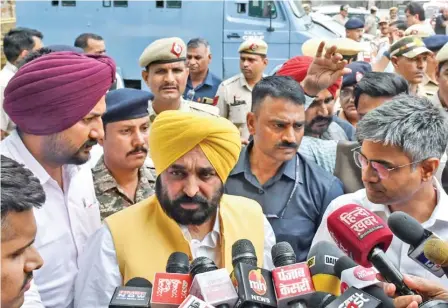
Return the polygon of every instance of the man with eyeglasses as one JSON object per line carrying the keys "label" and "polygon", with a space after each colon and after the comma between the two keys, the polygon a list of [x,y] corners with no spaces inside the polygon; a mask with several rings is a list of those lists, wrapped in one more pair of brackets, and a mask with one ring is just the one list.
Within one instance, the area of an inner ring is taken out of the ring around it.
{"label": "man with eyeglasses", "polygon": [[[386,221],[391,212],[402,211],[410,215],[420,222],[425,229],[435,233],[444,240],[448,240],[448,196],[434,176],[448,142],[448,119],[439,108],[433,105],[428,99],[413,96],[403,95],[395,98],[370,112],[358,123],[357,132],[357,138],[362,145],[353,152],[355,161],[362,171],[362,178],[365,188],[351,194],[344,195],[335,199],[327,208],[321,223],[313,240],[313,245],[322,240],[333,242],[327,228],[327,217],[335,210],[347,204],[358,204],[372,211]],[[446,287],[448,283],[447,277],[439,278],[422,268],[417,266],[414,261],[407,256],[409,246],[395,237],[386,253],[388,257],[401,273],[414,275],[441,283]]]}
{"label": "man with eyeglasses", "polygon": [[356,85],[364,76],[368,72],[372,71],[371,65],[369,63],[361,61],[357,61],[349,64],[347,67],[351,69],[351,73],[346,75],[343,77],[342,86],[340,93],[340,100],[341,110],[337,114],[338,117],[348,122],[355,127],[359,119],[357,111],[354,102],[354,89]]}

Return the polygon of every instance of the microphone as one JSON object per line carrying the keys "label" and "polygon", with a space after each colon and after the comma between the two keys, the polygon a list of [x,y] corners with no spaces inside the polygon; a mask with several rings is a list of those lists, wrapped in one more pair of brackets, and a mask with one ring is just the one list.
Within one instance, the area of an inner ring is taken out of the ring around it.
{"label": "microphone", "polygon": [[339,297],[340,294],[340,278],[335,273],[334,267],[338,259],[344,255],[344,253],[332,243],[326,241],[322,241],[315,244],[310,250],[308,254],[308,261],[307,261],[313,282],[315,290],[321,292],[329,293]]}
{"label": "microphone", "polygon": [[149,281],[144,278],[136,277],[129,280],[124,287],[122,286],[116,288],[111,300],[109,304],[109,308],[136,307],[150,307],[151,291],[152,285]]}
{"label": "microphone", "polygon": [[315,292],[310,272],[306,263],[296,263],[296,256],[292,247],[288,242],[280,242],[273,246],[271,252],[274,265],[276,268],[272,270],[272,275],[277,301],[277,307],[282,308],[298,305],[306,305],[307,301],[314,292]]}
{"label": "microphone", "polygon": [[380,285],[381,282],[376,279],[376,271],[372,268],[365,268],[355,263],[352,259],[347,256],[343,256],[336,262],[335,269],[335,273],[341,280],[341,293],[343,293],[351,287],[355,287],[372,296],[373,296],[381,301],[380,307],[387,308],[394,308],[393,300],[386,295],[383,289]]}
{"label": "microphone", "polygon": [[339,248],[343,250],[346,254],[359,264],[365,267],[375,266],[376,268],[387,281],[394,284],[399,295],[416,295],[403,281],[403,276],[388,258],[386,257],[385,252],[391,244],[393,237],[392,233],[386,224],[382,221],[380,217],[361,206],[354,204],[348,204],[336,210],[330,214],[327,220],[327,224],[329,232]]}
{"label": "microphone", "polygon": [[248,239],[242,239],[235,242],[232,246],[232,263],[234,270],[231,275],[232,280],[238,294],[239,298],[234,308],[250,308],[273,307],[277,307],[275,293],[272,281],[272,275],[270,271],[257,267],[257,258],[254,246]]}
{"label": "microphone", "polygon": [[[409,215],[403,212],[398,211],[391,214],[388,219],[388,224],[393,233],[402,241],[410,245],[408,253],[408,256],[417,263],[431,273],[438,277],[442,277],[444,274],[444,270],[438,265],[428,259],[424,253],[424,247],[427,240],[434,239],[438,239],[439,237],[430,231],[423,228],[419,222]],[[412,229],[412,233],[408,231]]]}
{"label": "microphone", "polygon": [[424,248],[424,253],[427,258],[431,261],[441,266],[446,276],[448,277],[448,244],[440,239],[430,239],[425,242]]}
{"label": "microphone", "polygon": [[179,307],[180,308],[213,308],[215,307],[211,305],[198,298],[197,297],[190,294],[182,303]]}
{"label": "microphone", "polygon": [[238,300],[238,296],[226,269],[218,269],[214,262],[210,259],[206,257],[199,257],[192,261],[190,269],[190,274],[193,278],[193,282],[189,293],[194,296],[218,308],[233,307]]}
{"label": "microphone", "polygon": [[189,260],[187,255],[181,252],[174,252],[169,257],[166,268],[167,273],[156,273],[154,279],[154,286],[152,290],[151,303],[151,308],[176,308],[187,298],[189,289],[190,289],[192,279],[188,273],[189,267]]}
{"label": "microphone", "polygon": [[331,308],[351,308],[355,307],[364,308],[375,308],[380,307],[381,303],[378,299],[354,287],[351,287],[341,295],[326,306],[324,307]]}
{"label": "microphone", "polygon": [[333,301],[337,298],[337,297],[329,293],[323,292],[316,292],[311,295],[311,296],[308,303],[308,307],[313,308],[322,308],[326,307]]}

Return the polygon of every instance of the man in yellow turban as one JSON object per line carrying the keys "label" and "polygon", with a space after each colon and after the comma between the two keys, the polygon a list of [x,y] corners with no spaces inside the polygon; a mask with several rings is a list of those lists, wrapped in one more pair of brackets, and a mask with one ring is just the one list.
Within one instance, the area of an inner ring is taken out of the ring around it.
{"label": "man in yellow turban", "polygon": [[247,198],[223,194],[225,181],[238,159],[241,147],[239,130],[227,119],[180,111],[164,111],[152,123],[149,145],[157,174],[156,195],[107,218],[103,227],[91,239],[80,262],[80,268],[75,289],[75,307],[107,307],[116,287],[125,283],[135,277],[143,277],[152,282],[155,272],[164,272],[168,258],[172,252],[182,252],[188,255],[190,260],[203,256],[210,258],[220,267],[227,268],[230,274],[232,267],[231,249],[234,242],[244,238],[249,239],[254,245],[258,259],[258,265],[268,268],[272,267],[270,252],[275,242],[275,236],[258,203]]}

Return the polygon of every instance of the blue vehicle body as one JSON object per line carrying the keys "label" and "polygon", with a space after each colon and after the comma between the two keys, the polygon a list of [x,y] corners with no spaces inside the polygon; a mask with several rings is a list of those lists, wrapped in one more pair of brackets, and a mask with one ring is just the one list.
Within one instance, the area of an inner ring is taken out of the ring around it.
{"label": "blue vehicle body", "polygon": [[156,39],[173,36],[181,37],[185,42],[194,37],[202,37],[210,41],[213,57],[210,71],[224,79],[239,73],[239,56],[237,50],[243,40],[253,36],[263,38],[269,45],[268,55],[269,61],[267,72],[291,57],[301,54],[301,44],[311,37],[320,37],[325,38],[336,37],[333,33],[319,25],[313,23],[310,17],[304,14],[301,2],[296,0],[272,1],[235,0],[223,1],[219,0],[207,1],[163,1],[16,1],[17,26],[33,27],[43,32],[45,44],[73,44],[76,37],[83,32],[91,32],[101,35],[106,41],[107,54],[114,58],[126,85],[139,88],[141,83],[141,69],[138,64],[138,59],[143,50]]}

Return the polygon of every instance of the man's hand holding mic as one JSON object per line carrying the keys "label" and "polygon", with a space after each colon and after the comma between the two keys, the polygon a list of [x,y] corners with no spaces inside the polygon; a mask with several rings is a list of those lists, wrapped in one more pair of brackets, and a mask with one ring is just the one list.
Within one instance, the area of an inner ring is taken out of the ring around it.
{"label": "man's hand holding mic", "polygon": [[[404,275],[404,283],[410,288],[421,295],[417,295],[399,296],[394,298],[394,306],[397,308],[418,308],[418,305],[422,303],[424,300],[433,299],[448,301],[448,291],[441,285],[435,282],[429,280],[414,276],[410,275]],[[383,287],[385,292],[388,296],[393,297],[396,295],[396,288],[394,284],[387,283],[385,282]],[[379,280],[384,281],[381,275],[377,275]]]}

